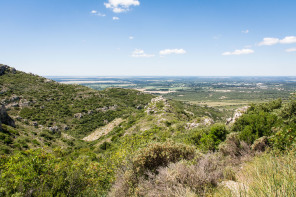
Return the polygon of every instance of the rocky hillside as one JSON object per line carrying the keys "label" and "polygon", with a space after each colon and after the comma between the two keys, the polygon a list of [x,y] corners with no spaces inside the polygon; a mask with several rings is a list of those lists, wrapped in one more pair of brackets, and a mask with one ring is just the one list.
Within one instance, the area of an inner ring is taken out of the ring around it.
{"label": "rocky hillside", "polygon": [[[185,104],[170,100],[166,100],[160,97],[155,98],[153,95],[147,94],[134,90],[111,88],[101,91],[94,90],[80,85],[66,85],[32,74],[25,73],[5,65],[0,65],[1,76],[0,79],[0,102],[7,110],[10,116],[15,120],[19,136],[12,135],[4,137],[10,143],[2,143],[2,148],[7,152],[11,151],[16,148],[21,149],[31,148],[46,145],[51,147],[54,146],[69,147],[74,142],[68,141],[75,139],[78,141],[73,144],[79,144],[83,143],[82,139],[105,128],[120,129],[124,129],[124,133],[133,133],[134,128],[140,128],[141,131],[149,129],[156,126],[161,127],[165,127],[168,125],[175,130],[185,128],[185,124],[194,121],[198,123],[200,118],[206,116],[213,120],[218,120],[222,113],[215,109]],[[111,132],[108,132],[96,139],[100,145],[105,140],[105,137]],[[113,121],[117,119],[121,119],[121,125],[113,126]],[[111,139],[113,135],[120,135],[116,132],[112,132],[107,139]],[[129,125],[124,127],[122,125]]]}
{"label": "rocky hillside", "polygon": [[96,91],[82,86],[74,85],[64,85],[36,75],[24,73],[16,70],[7,66],[1,66],[1,71],[2,75],[0,79],[0,101],[8,109],[10,114],[18,121],[41,129],[47,129],[51,131],[62,131],[76,137],[82,137],[99,127],[104,126],[116,118],[124,116],[128,116],[128,114],[140,111],[153,97],[152,95],[144,94],[138,91],[118,89],[110,89],[103,91]]}

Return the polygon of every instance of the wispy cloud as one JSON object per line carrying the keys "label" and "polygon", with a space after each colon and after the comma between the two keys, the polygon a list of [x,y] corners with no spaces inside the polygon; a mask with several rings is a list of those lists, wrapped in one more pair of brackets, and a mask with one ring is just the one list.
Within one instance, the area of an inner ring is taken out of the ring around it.
{"label": "wispy cloud", "polygon": [[277,44],[289,44],[296,43],[296,36],[286,36],[286,37],[282,39],[276,38],[264,38],[263,41],[258,44],[260,46],[265,46],[263,45],[269,46]]}
{"label": "wispy cloud", "polygon": [[296,52],[296,48],[288,48],[290,49],[286,49],[286,52]]}
{"label": "wispy cloud", "polygon": [[296,36],[288,36],[283,39],[279,41],[281,42],[279,43],[284,44],[289,44],[296,43]]}
{"label": "wispy cloud", "polygon": [[139,58],[148,58],[156,56],[153,54],[147,54],[143,51],[145,50],[139,49],[135,49],[132,54],[132,57]]}
{"label": "wispy cloud", "polygon": [[247,30],[243,30],[242,33],[246,34],[250,33],[249,32],[248,28]]}
{"label": "wispy cloud", "polygon": [[162,50],[158,53],[161,55],[165,55],[176,54],[186,54],[186,51],[183,49],[164,49],[166,50]]}
{"label": "wispy cloud", "polygon": [[254,50],[250,49],[242,49],[240,50],[236,50],[232,52],[225,52],[221,54],[225,56],[230,55],[243,55],[250,54],[254,53]]}
{"label": "wispy cloud", "polygon": [[99,12],[96,10],[92,10],[90,13],[94,15],[101,16],[101,17],[105,17],[106,15],[107,14],[103,14]]}
{"label": "wispy cloud", "polygon": [[263,46],[264,45],[269,46],[277,44],[280,42],[280,39],[276,38],[264,38],[262,42],[259,43],[259,46]]}
{"label": "wispy cloud", "polygon": [[135,38],[133,36],[129,36],[129,39],[132,40]]}
{"label": "wispy cloud", "polygon": [[107,0],[109,1],[104,3],[104,4],[106,8],[112,9],[112,11],[116,13],[120,13],[124,12],[129,11],[130,7],[133,6],[139,6],[140,4],[139,0]]}
{"label": "wispy cloud", "polygon": [[121,18],[117,17],[114,17],[111,19],[115,20],[119,20]]}

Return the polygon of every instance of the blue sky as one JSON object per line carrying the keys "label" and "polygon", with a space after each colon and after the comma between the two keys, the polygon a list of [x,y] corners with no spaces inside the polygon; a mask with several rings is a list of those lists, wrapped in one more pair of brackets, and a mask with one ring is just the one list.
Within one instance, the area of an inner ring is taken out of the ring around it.
{"label": "blue sky", "polygon": [[7,64],[21,70],[47,76],[152,76],[296,76],[296,0],[0,0],[0,63]]}

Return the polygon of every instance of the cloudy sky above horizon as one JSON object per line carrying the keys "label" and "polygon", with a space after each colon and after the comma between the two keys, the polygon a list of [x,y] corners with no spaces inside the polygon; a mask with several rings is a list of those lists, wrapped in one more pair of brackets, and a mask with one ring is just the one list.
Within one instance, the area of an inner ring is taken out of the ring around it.
{"label": "cloudy sky above horizon", "polygon": [[245,1],[227,0],[116,0],[0,0],[0,63],[9,65],[21,70],[45,76],[254,76],[296,76],[296,0],[249,0]]}

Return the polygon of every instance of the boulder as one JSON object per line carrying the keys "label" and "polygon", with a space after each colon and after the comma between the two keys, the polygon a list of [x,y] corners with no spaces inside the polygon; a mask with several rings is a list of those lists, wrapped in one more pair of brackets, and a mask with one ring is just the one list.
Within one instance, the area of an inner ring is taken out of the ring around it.
{"label": "boulder", "polygon": [[80,119],[85,115],[82,113],[76,113],[75,115],[74,113],[74,118]]}
{"label": "boulder", "polygon": [[70,127],[66,125],[64,125],[63,128],[64,131],[70,130]]}
{"label": "boulder", "polygon": [[13,119],[8,115],[6,109],[4,105],[0,105],[0,122],[3,124],[9,125],[10,126],[15,127],[15,123]]}
{"label": "boulder", "polygon": [[60,131],[58,127],[56,126],[52,126],[54,127],[50,127],[48,128],[49,130],[50,131],[54,134],[60,133]]}
{"label": "boulder", "polygon": [[244,107],[237,109],[236,109],[232,118],[228,118],[226,121],[226,125],[232,124],[236,122],[235,121],[239,118],[245,113],[246,113],[249,107],[250,106],[244,106]]}
{"label": "boulder", "polygon": [[14,68],[12,68],[6,65],[0,64],[0,76],[5,75],[3,74],[10,73],[15,74],[16,73],[16,69]]}

